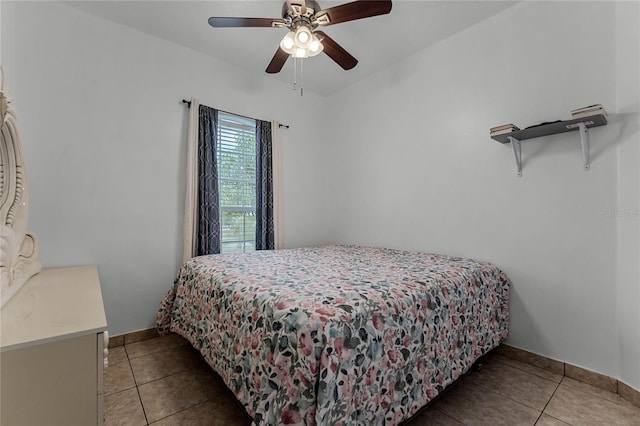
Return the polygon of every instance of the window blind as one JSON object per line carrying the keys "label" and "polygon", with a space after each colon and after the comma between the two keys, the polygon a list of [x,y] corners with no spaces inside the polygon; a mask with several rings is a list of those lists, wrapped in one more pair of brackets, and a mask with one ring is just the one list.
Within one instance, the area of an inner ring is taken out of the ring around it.
{"label": "window blind", "polygon": [[221,233],[221,253],[247,252],[255,250],[255,237],[256,223],[255,219],[256,187],[256,120],[224,112],[219,112],[217,131],[217,147],[218,175],[220,199]]}

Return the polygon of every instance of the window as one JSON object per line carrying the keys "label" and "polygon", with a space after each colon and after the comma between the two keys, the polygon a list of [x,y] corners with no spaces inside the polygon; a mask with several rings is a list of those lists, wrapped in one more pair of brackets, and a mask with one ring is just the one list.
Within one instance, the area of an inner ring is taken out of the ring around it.
{"label": "window", "polygon": [[220,111],[218,116],[217,139],[217,154],[220,203],[221,253],[230,253],[255,251],[256,217],[256,124],[254,120]]}

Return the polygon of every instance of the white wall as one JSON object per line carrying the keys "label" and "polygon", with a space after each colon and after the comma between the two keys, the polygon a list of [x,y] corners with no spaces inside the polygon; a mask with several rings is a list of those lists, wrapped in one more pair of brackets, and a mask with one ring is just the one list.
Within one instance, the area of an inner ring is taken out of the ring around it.
{"label": "white wall", "polygon": [[3,20],[2,22],[3,8],[4,8],[1,2],[0,5],[0,65],[2,62],[3,57],[2,52],[2,31],[1,31]]}
{"label": "white wall", "polygon": [[[331,118],[337,136],[329,148],[334,170],[329,182],[335,200],[325,213],[332,218],[327,238],[335,241],[438,252],[490,260],[504,269],[512,280],[510,344],[625,380],[639,389],[640,337],[638,333],[638,216],[623,219],[607,216],[606,210],[638,207],[638,86],[616,85],[623,73],[627,82],[638,78],[638,13],[620,21],[620,17],[638,9],[633,3],[621,5],[611,2],[523,2],[504,12],[417,54],[330,98],[331,103],[342,106]],[[512,122],[521,127],[569,117],[572,109],[601,102],[611,114],[609,126],[591,130],[591,172],[582,171],[582,155],[577,132],[523,142],[523,178],[516,177],[512,148],[489,139],[489,127]],[[624,103],[618,96],[627,93]]]}
{"label": "white wall", "polygon": [[636,388],[640,390],[640,223],[640,146],[639,142],[640,114],[640,49],[637,44],[640,39],[640,2],[619,2],[616,9],[616,52],[617,112],[622,118],[624,124],[621,130],[617,162],[617,193],[616,216],[612,219],[616,222],[618,239],[617,256],[618,265],[617,290],[617,303],[619,352],[621,377]]}
{"label": "white wall", "polygon": [[257,78],[230,66],[185,48],[83,13],[63,5],[46,2],[20,2],[12,4],[16,24],[9,43],[16,49],[7,79],[12,83],[31,185],[30,227],[39,238],[42,264],[47,267],[87,264],[98,264],[110,331],[113,335],[154,326],[155,313],[162,297],[171,286],[181,259],[186,125],[187,109],[179,100],[194,95],[204,104],[225,110],[268,120],[277,119],[292,126],[282,132],[285,158],[286,242],[288,246],[313,245],[321,232],[322,220],[317,213],[321,200],[312,196],[320,170],[316,159],[322,146],[306,134],[305,129],[311,127],[315,109],[324,101],[309,91],[301,98],[292,93],[290,86],[275,82],[266,76]]}
{"label": "white wall", "polygon": [[[286,234],[288,247],[332,241],[424,250],[487,259],[502,267],[513,279],[511,344],[619,378],[640,389],[640,312],[638,248],[640,242],[639,217],[611,217],[606,211],[638,209],[640,197],[638,131],[638,4],[633,2],[525,2],[419,53],[326,100],[309,93],[292,101],[291,87],[253,76],[186,49],[60,5],[45,3],[9,3],[2,1],[2,57],[15,95],[32,185],[31,228],[39,235],[44,266],[94,263],[99,265],[111,333],[116,334],[150,326],[158,303],[172,281],[180,259],[186,110],[178,100],[196,94],[203,103],[238,113],[288,122],[293,128],[283,132],[285,147]],[[523,126],[569,117],[570,109],[599,102],[610,111],[610,125],[591,130],[592,171],[583,173],[577,134],[560,135],[523,142],[524,176],[517,179],[511,149],[488,138],[489,127],[510,122]],[[325,105],[333,139],[303,132]]]}
{"label": "white wall", "polygon": [[[2,1],[0,1],[0,63],[3,67],[5,76],[13,73],[13,45],[8,42],[12,37],[15,27],[13,9],[13,3]],[[12,86],[5,78],[5,89],[10,91]]]}

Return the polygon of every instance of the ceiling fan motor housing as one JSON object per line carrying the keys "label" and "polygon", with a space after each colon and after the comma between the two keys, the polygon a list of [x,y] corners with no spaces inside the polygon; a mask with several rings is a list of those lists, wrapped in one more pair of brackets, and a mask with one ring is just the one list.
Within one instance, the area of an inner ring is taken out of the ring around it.
{"label": "ceiling fan motor housing", "polygon": [[[283,3],[282,12],[282,16],[284,20],[291,19],[292,23],[295,24],[297,20],[305,19],[309,22],[313,21],[314,14],[321,10],[320,6],[317,1],[313,0],[306,0],[305,2],[307,10],[305,15],[299,14],[289,8],[287,0]],[[295,0],[291,1],[292,7],[297,5]]]}

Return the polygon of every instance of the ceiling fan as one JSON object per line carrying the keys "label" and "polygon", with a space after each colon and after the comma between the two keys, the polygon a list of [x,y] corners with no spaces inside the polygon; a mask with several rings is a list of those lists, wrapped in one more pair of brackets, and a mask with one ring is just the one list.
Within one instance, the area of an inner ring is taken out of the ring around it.
{"label": "ceiling fan", "polygon": [[216,28],[243,27],[265,27],[286,28],[290,30],[282,40],[278,49],[266,69],[266,73],[276,73],[280,72],[289,56],[296,58],[305,58],[315,56],[324,51],[328,56],[345,70],[353,69],[359,61],[325,33],[317,28],[354,20],[376,16],[390,13],[392,6],[391,0],[359,0],[322,10],[316,0],[286,0],[282,8],[282,18],[211,17],[208,21],[211,26]]}

